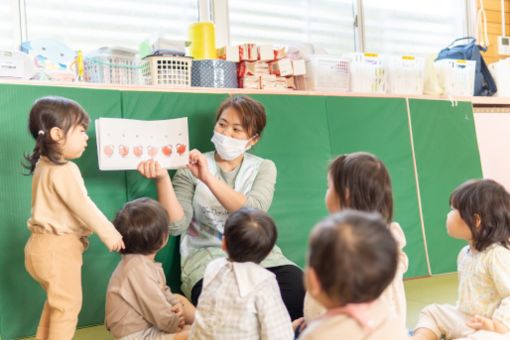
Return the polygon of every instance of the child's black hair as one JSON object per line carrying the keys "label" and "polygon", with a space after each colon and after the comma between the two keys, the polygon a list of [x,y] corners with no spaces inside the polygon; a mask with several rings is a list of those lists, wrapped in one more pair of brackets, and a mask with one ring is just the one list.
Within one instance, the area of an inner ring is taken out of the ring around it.
{"label": "child's black hair", "polygon": [[338,156],[330,165],[328,174],[330,177],[342,208],[349,208],[362,211],[371,212],[378,212],[385,220],[387,224],[392,223],[393,213],[393,202],[391,180],[387,169],[382,161],[370,153],[357,152],[349,154]]}
{"label": "child's black hair", "polygon": [[457,187],[452,193],[450,197],[450,203],[451,207],[458,210],[462,219],[468,226],[471,232],[475,249],[479,251],[483,251],[492,244],[497,243],[509,249],[510,237],[510,195],[503,186],[493,180],[485,179],[480,180],[470,180]]}
{"label": "child's black hair", "polygon": [[343,210],[342,212],[331,215],[317,224],[310,236],[309,247],[308,266],[314,270],[326,295],[341,306],[351,303],[363,303],[372,301],[378,298],[395,277],[398,260],[398,247],[396,241],[379,214],[350,210]]}
{"label": "child's black hair", "polygon": [[139,198],[125,204],[123,208],[118,212],[113,223],[116,228],[122,236],[126,248],[120,251],[124,254],[139,254],[148,255],[157,252],[163,245],[167,238],[168,234],[169,218],[166,210],[160,203],[150,198]]}
{"label": "child's black hair", "polygon": [[27,163],[23,166],[29,170],[29,174],[32,174],[37,163],[41,156],[45,156],[52,162],[56,164],[63,164],[61,157],[61,149],[56,141],[52,139],[50,132],[52,128],[57,127],[61,129],[65,136],[71,128],[81,125],[88,129],[90,118],[86,111],[76,102],[67,98],[55,96],[48,96],[37,99],[34,103],[29,114],[28,128],[30,133],[35,140],[36,144],[31,154],[24,156]]}
{"label": "child's black hair", "polygon": [[241,208],[229,216],[225,224],[224,231],[224,238],[226,243],[227,253],[231,261],[238,262],[251,262],[260,263],[270,252],[274,246],[277,238],[277,230],[274,222],[270,216],[264,212],[253,208]]}

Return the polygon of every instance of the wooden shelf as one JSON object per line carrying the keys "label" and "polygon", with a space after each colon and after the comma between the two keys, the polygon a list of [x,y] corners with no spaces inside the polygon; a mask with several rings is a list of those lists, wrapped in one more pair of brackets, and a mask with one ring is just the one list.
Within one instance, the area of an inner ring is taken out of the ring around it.
{"label": "wooden shelf", "polygon": [[281,90],[264,90],[248,89],[226,88],[181,87],[158,85],[152,86],[110,84],[106,84],[79,82],[63,82],[41,81],[5,79],[0,79],[0,84],[24,85],[39,86],[49,86],[81,88],[137,91],[168,92],[201,93],[249,94],[271,94],[313,96],[332,96],[355,97],[395,98],[408,98],[430,100],[451,100],[472,102],[473,106],[510,106],[510,97],[462,97],[440,96],[420,95],[422,96],[410,95],[386,94],[354,93],[350,92],[303,91]]}

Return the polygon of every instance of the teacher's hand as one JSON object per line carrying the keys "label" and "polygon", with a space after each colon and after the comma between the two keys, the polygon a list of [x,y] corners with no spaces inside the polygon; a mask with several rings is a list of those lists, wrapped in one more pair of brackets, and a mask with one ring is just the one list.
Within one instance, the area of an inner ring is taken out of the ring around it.
{"label": "teacher's hand", "polygon": [[194,176],[206,184],[212,173],[209,172],[207,160],[203,154],[199,150],[193,149],[189,154],[189,162],[187,168],[191,171]]}
{"label": "teacher's hand", "polygon": [[138,172],[143,176],[149,179],[160,179],[164,178],[170,175],[168,175],[168,171],[160,166],[159,162],[156,161],[151,159],[151,160],[144,161],[140,162],[137,168]]}

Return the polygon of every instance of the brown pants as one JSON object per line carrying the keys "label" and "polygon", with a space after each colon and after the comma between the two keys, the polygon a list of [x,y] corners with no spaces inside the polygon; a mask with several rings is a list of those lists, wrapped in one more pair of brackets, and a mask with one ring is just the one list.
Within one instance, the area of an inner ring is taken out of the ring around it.
{"label": "brown pants", "polygon": [[40,321],[37,330],[36,339],[47,340],[70,340],[74,335],[82,302],[81,271],[84,245],[76,235],[70,235],[39,234],[33,233],[25,246],[25,266],[29,274],[40,284],[47,294]]}

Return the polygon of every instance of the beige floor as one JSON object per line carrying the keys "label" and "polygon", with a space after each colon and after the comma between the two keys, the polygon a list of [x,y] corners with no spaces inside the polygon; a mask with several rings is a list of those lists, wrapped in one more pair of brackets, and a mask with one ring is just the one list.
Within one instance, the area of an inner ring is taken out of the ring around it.
{"label": "beige floor", "polygon": [[[456,299],[457,283],[457,274],[446,274],[432,277],[409,280],[405,281],[405,285],[408,307],[408,327],[412,328],[416,321],[420,310],[429,303],[454,303]],[[102,324],[98,326],[82,328],[76,332],[75,340],[111,340],[112,338]],[[23,338],[26,339],[35,339],[33,338]]]}

